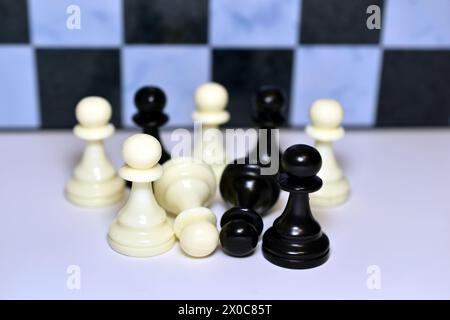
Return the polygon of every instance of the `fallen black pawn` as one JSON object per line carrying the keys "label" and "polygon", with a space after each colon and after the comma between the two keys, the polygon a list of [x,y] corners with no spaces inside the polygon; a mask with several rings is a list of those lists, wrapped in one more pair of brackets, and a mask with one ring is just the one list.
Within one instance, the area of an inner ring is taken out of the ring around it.
{"label": "fallen black pawn", "polygon": [[280,194],[280,190],[277,182],[274,176],[270,175],[261,175],[261,167],[255,164],[240,164],[234,163],[227,165],[223,173],[220,183],[220,191],[223,198],[227,203],[234,207],[225,212],[221,220],[220,242],[225,253],[232,256],[241,257],[249,255],[252,253],[257,245],[259,237],[263,229],[263,223],[261,215],[270,209],[276,202]]}

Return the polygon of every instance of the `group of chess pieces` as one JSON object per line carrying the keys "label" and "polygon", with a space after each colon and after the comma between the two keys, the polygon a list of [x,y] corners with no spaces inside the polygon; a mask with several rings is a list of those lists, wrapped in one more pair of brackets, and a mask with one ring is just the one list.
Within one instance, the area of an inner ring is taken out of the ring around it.
{"label": "group of chess pieces", "polygon": [[[183,252],[192,257],[207,257],[215,251],[219,243],[226,254],[235,257],[249,256],[254,252],[264,228],[262,215],[268,213],[278,200],[281,190],[288,192],[289,196],[285,209],[263,236],[262,249],[264,257],[273,264],[286,268],[299,269],[317,267],[328,260],[330,249],[329,240],[312,214],[310,205],[315,206],[334,206],[348,200],[350,187],[333,154],[332,142],[341,138],[345,132],[342,127],[343,109],[335,100],[317,100],[310,109],[311,125],[306,127],[306,133],[315,140],[315,147],[303,144],[292,145],[282,154],[276,140],[269,134],[267,143],[277,143],[276,149],[270,148],[261,156],[259,137],[255,148],[241,161],[227,161],[225,152],[208,153],[207,143],[220,143],[218,139],[202,139],[201,152],[194,151],[193,156],[173,158],[162,146],[158,129],[169,120],[164,111],[167,96],[158,87],[142,87],[135,95],[136,113],[132,119],[144,132],[128,137],[123,145],[122,153],[124,164],[117,172],[106,155],[103,140],[114,134],[114,127],[110,122],[112,110],[108,101],[100,97],[86,97],[77,104],[75,113],[78,123],[74,129],[74,134],[87,142],[84,153],[65,189],[67,199],[77,205],[85,207],[107,206],[119,202],[126,193],[126,180],[131,188],[127,200],[110,226],[107,239],[112,249],[127,256],[144,257],[159,255],[171,249],[177,239]],[[204,135],[228,121],[230,117],[226,109],[228,94],[225,88],[217,83],[207,83],[197,88],[195,95],[196,109],[192,118],[201,123]],[[260,129],[276,129],[285,122],[285,98],[281,91],[273,87],[262,87],[255,96],[253,120]],[[221,216],[219,233],[216,215],[208,207],[216,196],[217,187],[229,209]],[[262,174],[262,169],[277,156],[282,168],[275,174]],[[256,161],[249,161],[251,152],[257,152]],[[166,213],[175,215],[173,223]],[[214,149],[223,151],[223,144]],[[270,150],[278,150],[274,155]]]}

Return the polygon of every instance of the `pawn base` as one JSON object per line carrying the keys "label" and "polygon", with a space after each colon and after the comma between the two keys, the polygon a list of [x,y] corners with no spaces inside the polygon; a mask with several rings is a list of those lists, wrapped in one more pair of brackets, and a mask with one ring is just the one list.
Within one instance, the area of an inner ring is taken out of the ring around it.
{"label": "pawn base", "polygon": [[329,257],[329,238],[322,232],[314,236],[296,237],[285,237],[277,233],[273,226],[265,232],[263,239],[263,254],[266,259],[272,263],[283,268],[296,269],[304,269],[313,268],[321,265],[327,261]]}
{"label": "pawn base", "polygon": [[173,246],[175,242],[175,237],[173,237],[169,240],[162,244],[158,246],[145,248],[141,247],[137,247],[127,246],[113,240],[112,238],[108,237],[108,242],[112,249],[119,253],[127,256],[136,257],[149,257],[159,255],[164,253],[170,250]]}
{"label": "pawn base", "polygon": [[335,206],[344,203],[349,198],[350,192],[350,187],[348,181],[344,178],[336,181],[329,182],[325,181],[323,183],[323,187],[316,192],[310,194],[310,205],[318,207],[324,207]]}
{"label": "pawn base", "polygon": [[108,237],[108,242],[112,249],[121,254],[134,257],[147,257],[159,255],[166,252],[172,248],[175,242],[175,237],[173,233],[172,228],[167,221],[160,225],[149,228],[134,228],[126,226],[115,220],[110,227]]}
{"label": "pawn base", "polygon": [[319,266],[323,264],[328,260],[329,256],[329,251],[325,254],[313,260],[291,259],[275,255],[263,249],[263,254],[266,259],[272,263],[280,267],[291,269],[305,269],[314,268]]}
{"label": "pawn base", "polygon": [[125,181],[116,175],[113,179],[101,182],[89,182],[83,181],[73,178],[70,180],[66,186],[65,191],[66,198],[71,202],[76,205],[84,207],[99,207],[111,205],[120,201],[123,198]]}

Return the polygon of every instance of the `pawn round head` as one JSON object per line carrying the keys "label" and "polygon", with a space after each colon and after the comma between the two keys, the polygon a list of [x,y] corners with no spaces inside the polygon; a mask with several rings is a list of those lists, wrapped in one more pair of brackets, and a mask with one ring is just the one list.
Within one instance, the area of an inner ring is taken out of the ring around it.
{"label": "pawn round head", "polygon": [[217,83],[212,82],[204,84],[197,88],[195,95],[195,100],[197,107],[197,111],[210,112],[216,112],[221,111],[225,109],[228,102],[228,94],[225,88],[221,85]]}
{"label": "pawn round head", "polygon": [[128,138],[127,138],[123,145],[122,154],[125,163],[130,167],[136,169],[149,169],[153,167],[157,164],[161,157],[162,149],[160,144],[158,140],[151,136],[146,134],[136,134]]}
{"label": "pawn round head", "polygon": [[282,160],[282,165],[286,173],[293,177],[300,178],[305,178],[314,176],[318,173],[320,169],[322,164],[322,160],[319,152],[315,148],[308,145],[301,144],[297,144],[290,147],[283,153]]}
{"label": "pawn round head", "polygon": [[110,104],[105,98],[94,96],[84,98],[77,104],[75,112],[77,120],[81,126],[88,128],[97,128],[102,127],[108,124],[111,118],[112,113],[112,109]]}
{"label": "pawn round head", "polygon": [[214,252],[217,246],[218,242],[218,231],[214,225],[207,221],[198,221],[190,224],[185,227],[182,231],[180,237],[180,245],[184,252],[193,257],[205,257],[209,255]]}
{"label": "pawn round head", "polygon": [[166,104],[166,96],[164,92],[160,88],[152,86],[146,86],[141,88],[137,91],[135,95],[134,100],[136,106],[139,111],[144,113],[153,112],[161,112],[164,108]]}
{"label": "pawn round head", "polygon": [[337,128],[341,126],[344,114],[342,106],[338,102],[334,100],[328,99],[322,99],[314,102],[310,109],[310,116],[311,122],[313,126],[323,128],[330,129]]}
{"label": "pawn round head", "polygon": [[258,242],[259,235],[256,229],[250,224],[246,221],[242,220],[232,220],[225,224],[222,228],[220,232],[220,242],[224,251],[229,255],[233,256],[242,257],[250,255],[256,247]]}
{"label": "pawn round head", "polygon": [[257,93],[255,99],[255,106],[258,112],[280,112],[284,110],[285,106],[285,99],[284,95],[281,90],[274,87],[270,87],[262,87]]}

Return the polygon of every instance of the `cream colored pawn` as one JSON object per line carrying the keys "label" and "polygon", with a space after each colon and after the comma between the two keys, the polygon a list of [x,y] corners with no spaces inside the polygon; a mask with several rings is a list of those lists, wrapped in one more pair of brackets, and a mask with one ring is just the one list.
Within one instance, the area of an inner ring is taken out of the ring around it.
{"label": "cream colored pawn", "polygon": [[161,254],[167,251],[173,246],[175,239],[172,228],[166,217],[166,212],[156,201],[153,193],[152,182],[160,178],[163,172],[162,166],[158,164],[162,151],[160,143],[152,136],[144,134],[137,134],[128,138],[124,143],[122,153],[125,164],[119,171],[120,176],[126,180],[131,181],[132,185],[127,203],[119,212],[109,229],[108,240],[111,247],[116,251],[122,254],[135,257],[147,257]]}
{"label": "cream colored pawn", "polygon": [[111,136],[114,132],[114,126],[109,123],[112,113],[111,107],[108,101],[103,98],[94,96],[82,99],[76,106],[76,117],[79,124],[74,127],[74,133],[77,137],[86,141],[86,146],[80,162],[76,167],[72,177],[67,184],[65,189],[65,193],[68,200],[77,205],[89,207],[96,207],[109,205],[119,201],[123,197],[124,191],[124,181],[118,177],[114,167],[109,160],[105,152],[103,140]]}
{"label": "cream colored pawn", "polygon": [[335,100],[322,99],[315,102],[310,109],[310,115],[311,125],[306,127],[306,133],[315,140],[315,146],[322,156],[322,167],[318,174],[323,181],[323,187],[317,192],[310,194],[311,204],[318,206],[333,206],[345,202],[349,196],[350,192],[350,188],[349,184],[337,162],[333,150],[332,143],[337,140],[341,139],[344,135],[344,128],[341,126],[344,114],[342,106]]}
{"label": "cream colored pawn", "polygon": [[189,255],[195,257],[204,257],[210,255],[216,248],[218,244],[218,231],[216,225],[216,217],[212,211],[206,207],[212,200],[216,192],[216,182],[214,173],[210,166],[197,159],[191,158],[176,158],[166,162],[163,166],[164,172],[163,176],[157,181],[154,184],[156,199],[166,210],[177,215],[174,222],[174,230],[183,251]]}
{"label": "cream colored pawn", "polygon": [[204,84],[197,88],[195,95],[196,109],[192,116],[194,120],[200,122],[202,127],[202,135],[200,141],[196,141],[194,152],[195,157],[202,160],[211,166],[216,176],[216,181],[219,183],[223,171],[227,163],[226,156],[226,151],[224,150],[222,133],[217,127],[229,121],[230,115],[225,109],[228,102],[228,94],[225,88],[220,84],[211,82]]}

